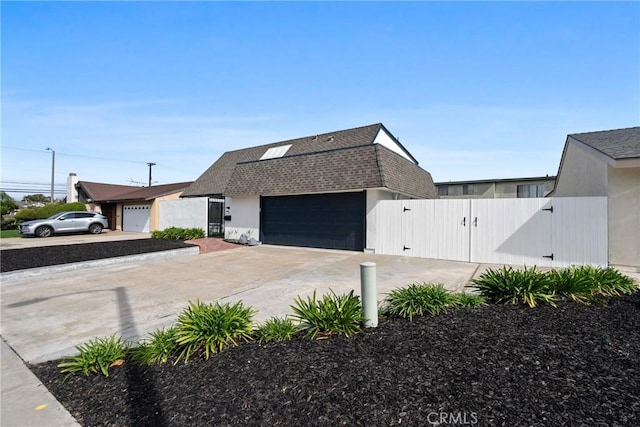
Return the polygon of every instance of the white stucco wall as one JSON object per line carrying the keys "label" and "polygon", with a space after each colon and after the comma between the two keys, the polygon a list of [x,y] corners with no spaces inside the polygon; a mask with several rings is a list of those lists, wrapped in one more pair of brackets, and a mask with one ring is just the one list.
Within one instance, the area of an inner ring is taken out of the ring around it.
{"label": "white stucco wall", "polygon": [[191,228],[202,228],[207,234],[208,228],[208,197],[199,197],[197,198],[188,198],[172,200],[160,200],[156,202],[158,205],[158,229],[163,230],[170,227]]}
{"label": "white stucco wall", "polygon": [[260,199],[258,195],[253,197],[226,197],[226,210],[225,215],[231,215],[231,221],[225,221],[225,238],[232,239],[238,239],[242,233],[259,240],[260,222]]}
{"label": "white stucco wall", "polygon": [[556,189],[553,196],[558,197],[607,196],[607,171],[608,165],[602,160],[573,143],[570,142],[567,147],[562,166],[557,178]]}
{"label": "white stucco wall", "polygon": [[628,168],[618,168],[608,167],[608,229],[609,251],[609,264],[640,267],[640,167]]}

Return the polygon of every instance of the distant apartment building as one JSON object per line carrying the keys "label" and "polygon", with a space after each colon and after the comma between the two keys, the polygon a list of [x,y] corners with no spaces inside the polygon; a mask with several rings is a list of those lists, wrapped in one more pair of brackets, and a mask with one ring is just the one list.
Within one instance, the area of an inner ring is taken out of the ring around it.
{"label": "distant apartment building", "polygon": [[435,183],[440,199],[446,199],[497,198],[527,198],[544,197],[552,191],[554,187],[556,176],[546,176],[544,177],[518,178],[483,180],[439,182]]}

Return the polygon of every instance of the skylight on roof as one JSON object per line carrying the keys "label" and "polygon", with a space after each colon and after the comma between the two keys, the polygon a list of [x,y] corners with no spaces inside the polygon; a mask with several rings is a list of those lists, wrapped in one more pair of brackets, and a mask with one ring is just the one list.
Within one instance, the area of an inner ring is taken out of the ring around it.
{"label": "skylight on roof", "polygon": [[278,158],[282,157],[288,150],[291,146],[291,144],[287,145],[269,148],[262,156],[260,159],[261,160],[269,159]]}

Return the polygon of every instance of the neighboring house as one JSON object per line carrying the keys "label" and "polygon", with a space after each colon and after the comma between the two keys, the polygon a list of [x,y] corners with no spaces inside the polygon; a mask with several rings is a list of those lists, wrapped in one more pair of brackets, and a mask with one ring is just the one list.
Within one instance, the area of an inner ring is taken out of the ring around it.
{"label": "neighboring house", "polygon": [[460,181],[440,182],[434,184],[437,188],[440,198],[445,199],[500,198],[525,198],[544,197],[554,188],[556,176],[546,176],[544,177],[520,178],[485,180]]}
{"label": "neighboring house", "polygon": [[425,198],[437,198],[437,192],[429,173],[418,166],[418,162],[381,123],[367,126],[304,137],[225,153],[186,190],[181,197],[210,197],[209,220],[211,229],[212,217],[224,218],[225,237],[235,238],[244,233],[270,244],[356,250],[362,250],[373,246],[370,240],[375,239],[375,220],[373,208],[378,200]]}
{"label": "neighboring house", "polygon": [[575,134],[567,136],[555,186],[551,195],[555,197],[594,196],[608,196],[608,240],[609,264],[614,265],[640,267],[640,127]]}
{"label": "neighboring house", "polygon": [[[68,200],[80,201],[86,205],[88,210],[92,210],[100,212],[107,217],[110,229],[117,230],[139,232],[150,232],[158,229],[159,219],[159,201],[177,199],[183,191],[192,182],[186,182],[152,186],[148,187],[140,187],[99,183],[84,181],[76,181],[75,185],[69,186],[76,191],[68,195]],[[75,175],[70,175],[70,180],[76,180]]]}

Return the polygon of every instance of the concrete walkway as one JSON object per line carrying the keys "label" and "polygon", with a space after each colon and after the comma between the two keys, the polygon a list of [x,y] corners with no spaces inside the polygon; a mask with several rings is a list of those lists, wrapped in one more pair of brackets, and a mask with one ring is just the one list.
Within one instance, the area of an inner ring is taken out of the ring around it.
{"label": "concrete walkway", "polygon": [[240,300],[258,310],[254,320],[261,322],[272,316],[283,316],[291,313],[290,306],[296,296],[306,297],[316,290],[319,296],[330,289],[339,294],[353,289],[359,294],[359,263],[373,260],[377,265],[378,299],[382,300],[391,289],[417,282],[438,282],[453,290],[460,290],[474,276],[478,275],[486,267],[468,263],[367,254],[355,252],[269,246],[255,246],[202,254],[181,252],[172,258],[133,260],[125,263],[50,273],[36,277],[0,276],[2,355],[2,426],[39,425],[43,418],[49,426],[74,424],[71,416],[58,405],[22,362],[39,363],[75,353],[75,346],[91,339],[116,333],[127,340],[138,341],[154,329],[170,326],[189,301]]}
{"label": "concrete walkway", "polygon": [[1,384],[0,409],[0,426],[5,427],[28,427],[80,426],[76,421],[27,367],[17,354],[8,346],[4,340],[0,340]]}

